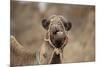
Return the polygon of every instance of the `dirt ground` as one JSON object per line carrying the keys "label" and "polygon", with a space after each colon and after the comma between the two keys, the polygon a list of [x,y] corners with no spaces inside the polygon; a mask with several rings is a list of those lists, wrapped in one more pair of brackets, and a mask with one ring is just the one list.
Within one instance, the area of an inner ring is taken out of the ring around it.
{"label": "dirt ground", "polygon": [[11,35],[14,35],[19,42],[26,48],[31,50],[32,51],[38,50],[42,44],[43,42],[44,37],[46,32],[46,30],[42,27],[41,22],[43,18],[47,18],[52,15],[61,15],[65,17],[66,18],[71,21],[72,25],[72,29],[68,32],[67,32],[69,40],[68,45],[65,47],[64,52],[64,63],[81,62],[95,61],[95,6],[85,5],[77,5],[65,4],[49,3],[31,2],[27,2],[23,1],[19,2],[20,1],[12,1],[11,4]]}

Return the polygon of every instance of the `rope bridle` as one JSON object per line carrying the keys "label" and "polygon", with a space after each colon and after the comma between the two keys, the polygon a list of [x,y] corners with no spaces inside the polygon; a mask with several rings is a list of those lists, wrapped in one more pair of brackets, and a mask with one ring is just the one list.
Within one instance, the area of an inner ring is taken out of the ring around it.
{"label": "rope bridle", "polygon": [[49,28],[46,34],[46,38],[43,40],[46,42],[48,42],[53,49],[53,51],[51,55],[50,59],[48,63],[49,65],[51,63],[54,53],[58,54],[56,55],[60,54],[60,58],[61,62],[62,60],[63,55],[62,57],[63,54],[63,49],[67,43],[68,40],[67,35],[65,31],[65,28],[62,22],[60,21],[61,24],[64,30],[64,32],[66,36],[66,38],[63,44],[60,48],[56,48],[53,44],[50,39],[50,32],[51,22]]}

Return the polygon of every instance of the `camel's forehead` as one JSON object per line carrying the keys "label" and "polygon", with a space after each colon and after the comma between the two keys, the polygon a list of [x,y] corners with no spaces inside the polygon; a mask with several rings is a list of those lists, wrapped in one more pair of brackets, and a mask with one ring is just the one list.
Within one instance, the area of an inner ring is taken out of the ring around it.
{"label": "camel's forehead", "polygon": [[52,16],[50,19],[50,23],[55,23],[53,24],[60,22],[61,22],[61,18],[58,16]]}

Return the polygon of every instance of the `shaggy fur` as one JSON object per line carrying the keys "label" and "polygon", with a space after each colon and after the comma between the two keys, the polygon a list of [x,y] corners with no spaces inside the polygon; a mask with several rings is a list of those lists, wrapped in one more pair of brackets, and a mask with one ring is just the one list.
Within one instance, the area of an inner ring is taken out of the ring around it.
{"label": "shaggy fur", "polygon": [[54,15],[52,16],[47,19],[43,19],[42,21],[42,25],[46,30],[47,32],[45,37],[44,42],[41,47],[39,51],[35,52],[31,51],[28,49],[24,47],[16,40],[14,36],[11,36],[11,46],[10,44],[11,48],[11,57],[10,55],[11,59],[11,66],[21,65],[25,65],[38,64],[51,64],[62,63],[63,55],[63,50],[66,45],[68,41],[67,34],[66,36],[66,31],[69,31],[71,27],[71,23],[67,20],[65,20],[65,18],[61,16]]}

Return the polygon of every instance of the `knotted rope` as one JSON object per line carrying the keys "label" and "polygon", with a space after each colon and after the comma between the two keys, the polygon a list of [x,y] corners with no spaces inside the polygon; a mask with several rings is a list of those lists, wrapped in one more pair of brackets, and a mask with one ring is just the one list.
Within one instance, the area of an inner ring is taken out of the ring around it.
{"label": "knotted rope", "polygon": [[[62,52],[63,54],[63,49],[67,43],[68,42],[68,38],[66,32],[65,33],[65,28],[62,22],[60,21],[59,21],[61,24],[64,30],[64,32],[66,36],[66,38],[63,44],[60,48],[56,48],[53,44],[50,39],[50,28],[52,24],[50,23],[49,29],[48,30],[46,34],[46,39],[45,37],[44,41],[48,42],[53,49],[54,49],[52,53],[49,61],[48,63],[49,65],[51,61],[54,54],[55,52],[57,55],[60,54],[60,59],[62,62],[62,54],[63,56]],[[53,21],[52,19],[51,22]]]}

